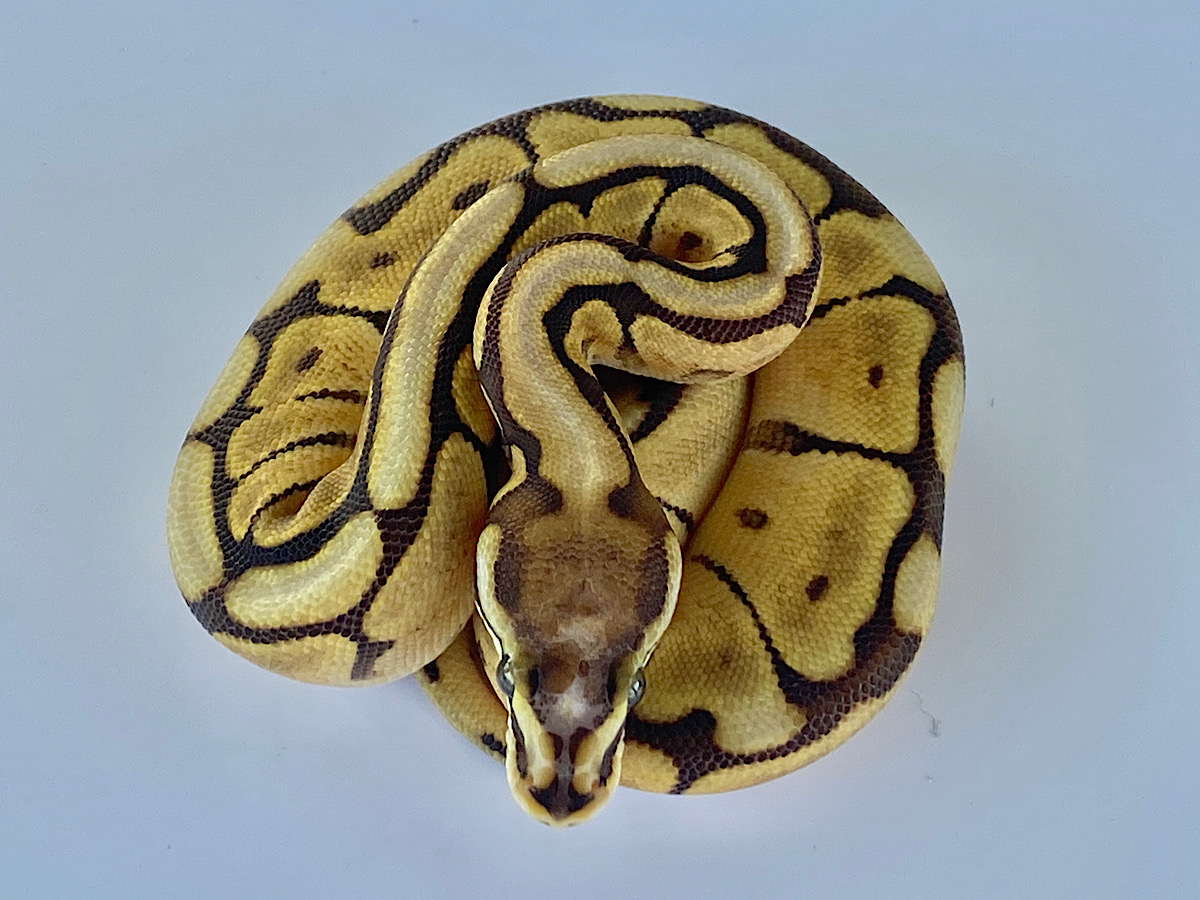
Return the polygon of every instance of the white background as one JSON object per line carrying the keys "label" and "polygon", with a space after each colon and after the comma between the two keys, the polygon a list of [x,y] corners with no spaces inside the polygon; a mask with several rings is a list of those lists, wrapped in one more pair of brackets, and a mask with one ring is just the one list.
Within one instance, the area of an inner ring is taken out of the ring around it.
{"label": "white background", "polygon": [[[11,3],[0,12],[0,892],[9,897],[504,897],[532,895],[706,897],[1196,897],[1200,820],[1197,558],[1200,554],[1199,74],[1200,16],[1194,4],[888,3],[606,3]],[[163,498],[174,455],[200,400],[261,301],[308,243],[364,190],[415,154],[473,125],[526,106],[591,92],[681,93],[761,116],[817,147],[868,186],[909,226],[938,265],[959,309],[968,353],[968,402],[948,503],[942,599],[934,630],[896,699],[851,743],[808,769],[749,791],[693,799],[620,792],[598,819],[564,833],[528,821],[510,800],[501,769],[443,724],[411,681],[357,692],[294,684],[246,664],[205,636],[177,595],[164,553]]]}

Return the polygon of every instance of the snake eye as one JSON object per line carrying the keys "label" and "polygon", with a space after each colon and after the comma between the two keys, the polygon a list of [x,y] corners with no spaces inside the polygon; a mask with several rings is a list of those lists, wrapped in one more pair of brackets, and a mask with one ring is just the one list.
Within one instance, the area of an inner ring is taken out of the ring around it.
{"label": "snake eye", "polygon": [[501,690],[511,699],[515,691],[515,684],[513,676],[513,666],[511,658],[505,654],[501,659],[497,667],[496,674],[496,681]]}
{"label": "snake eye", "polygon": [[628,695],[628,708],[632,709],[643,697],[645,689],[645,679],[643,670],[638,670],[635,674],[630,684]]}

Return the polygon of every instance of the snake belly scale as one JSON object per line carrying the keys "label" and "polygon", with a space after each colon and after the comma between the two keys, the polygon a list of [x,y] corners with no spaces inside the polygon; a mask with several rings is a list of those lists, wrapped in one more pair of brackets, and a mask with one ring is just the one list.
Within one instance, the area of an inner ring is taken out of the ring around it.
{"label": "snake belly scale", "polygon": [[416,159],[366,195],[327,230],[287,274],[238,345],[187,434],[168,492],[168,545],[178,584],[193,613],[216,639],[261,666],[301,680],[367,685],[414,673],[449,722],[504,763],[516,801],[541,821],[574,824],[598,810],[618,783],[656,792],[714,792],[746,787],[794,770],[843,742],[880,708],[912,661],[932,618],[940,566],[943,500],[964,399],[964,359],[958,322],[941,279],[910,235],[872,195],[819,154],[780,130],[732,110],[672,97],[620,96],[549,103],[478,127]]}

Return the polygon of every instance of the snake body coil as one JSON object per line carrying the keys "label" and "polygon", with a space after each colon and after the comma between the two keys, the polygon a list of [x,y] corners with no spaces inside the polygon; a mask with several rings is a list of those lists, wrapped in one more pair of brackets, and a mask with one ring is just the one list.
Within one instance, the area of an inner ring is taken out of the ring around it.
{"label": "snake body coil", "polygon": [[802,142],[731,110],[674,98],[627,96],[552,103],[481,126],[412,161],[347,211],[294,266],[243,338],[202,407],[182,448],[170,491],[167,538],[179,587],[197,618],[218,640],[260,665],[298,679],[333,684],[370,684],[414,673],[454,726],[506,764],[514,796],[532,815],[555,824],[579,821],[598,809],[618,782],[669,793],[731,790],[776,777],[820,756],[853,734],[885,701],[914,657],[934,611],[939,571],[944,484],[953,458],[963,400],[964,357],[956,317],[938,275],[911,237],[867,191]]}

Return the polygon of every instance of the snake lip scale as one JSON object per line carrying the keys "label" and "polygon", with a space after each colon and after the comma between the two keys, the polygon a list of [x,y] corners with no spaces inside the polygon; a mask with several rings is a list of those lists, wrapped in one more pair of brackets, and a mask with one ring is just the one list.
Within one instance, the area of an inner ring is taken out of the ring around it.
{"label": "snake lip scale", "polygon": [[552,102],[475,128],[411,161],[349,208],[293,266],[249,327],[200,408],[180,451],[167,499],[168,546],[179,589],[199,621],[218,641],[266,669],[314,683],[368,686],[413,673],[450,723],[505,766],[512,796],[532,817],[551,824],[576,824],[601,809],[618,784],[670,794],[727,791],[773,779],[820,757],[853,735],[886,701],[913,660],[933,617],[940,567],[944,497],[964,401],[963,339],[943,282],[913,238],[869,192],[817,152],[779,129],[733,110],[679,98],[627,95]]}

